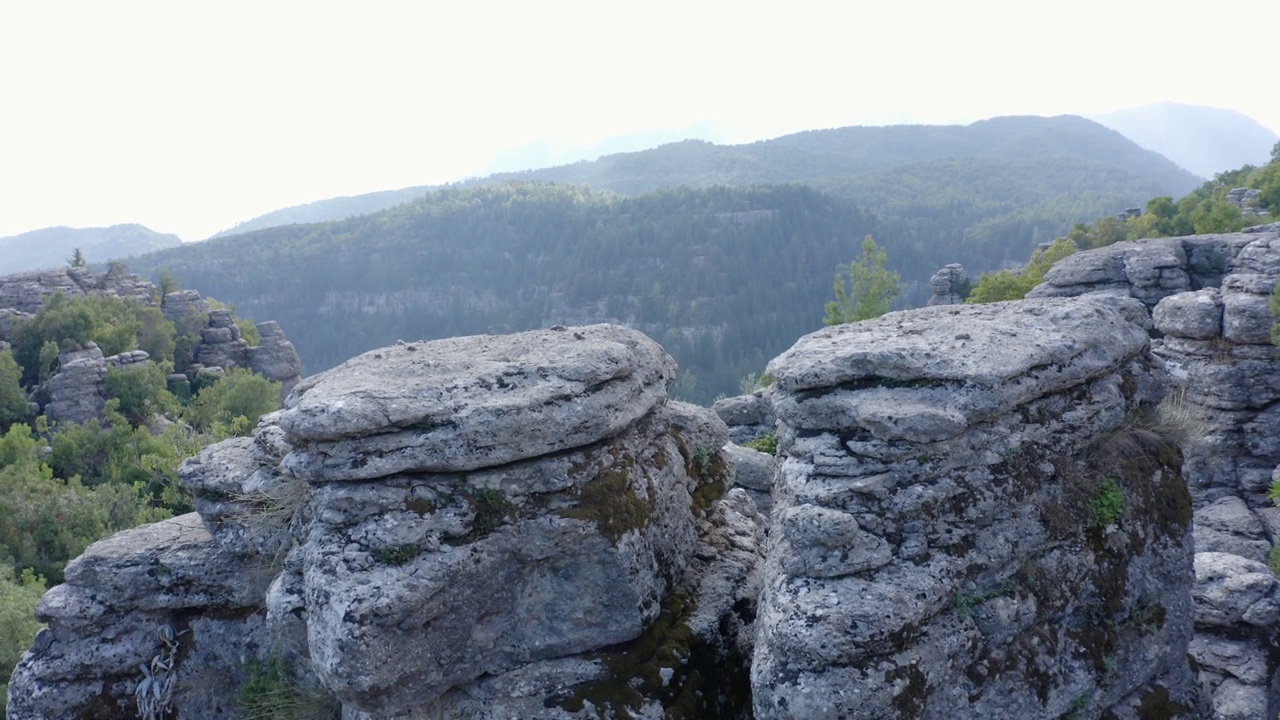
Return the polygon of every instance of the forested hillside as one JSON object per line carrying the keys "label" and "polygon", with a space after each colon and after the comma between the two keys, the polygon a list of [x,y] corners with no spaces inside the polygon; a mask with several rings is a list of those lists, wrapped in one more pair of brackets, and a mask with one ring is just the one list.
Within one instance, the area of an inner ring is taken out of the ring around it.
{"label": "forested hillside", "polygon": [[632,198],[562,186],[526,183],[443,191],[406,206],[341,222],[275,228],[181,247],[133,259],[130,268],[149,274],[168,268],[187,285],[198,286],[234,304],[242,316],[277,319],[293,339],[309,373],[330,367],[357,353],[399,339],[427,339],[486,332],[499,333],[553,325],[613,321],[639,328],[664,344],[682,365],[682,395],[702,402],[737,390],[738,377],[756,371],[800,335],[821,326],[824,303],[831,298],[834,274],[852,258],[865,235],[876,232],[874,219],[852,206],[808,188],[793,186],[670,190]]}
{"label": "forested hillside", "polygon": [[681,185],[699,187],[720,184],[741,185],[759,183],[811,183],[864,174],[944,158],[1042,159],[1068,157],[1108,165],[1116,172],[1127,174],[1136,182],[1154,183],[1165,194],[1180,195],[1195,188],[1202,181],[1156,153],[1144,150],[1116,132],[1078,116],[1052,117],[1001,117],[961,126],[904,125],[881,127],[853,127],[808,131],[745,145],[723,146],[701,141],[674,143],[650,150],[606,156],[596,161],[497,176],[473,182],[483,183],[506,179],[533,179],[578,184],[632,194]]}
{"label": "forested hillside", "polygon": [[[988,219],[993,208],[967,206],[1001,203],[996,215],[1015,214],[1006,221],[1046,233],[1066,218],[1076,222],[1141,202],[1155,195],[1181,196],[1203,181],[1166,159],[1089,120],[1073,116],[996,118],[963,126],[920,126],[856,127],[809,131],[744,145],[721,145],[695,140],[667,144],[650,150],[608,155],[594,161],[516,173],[499,174],[467,182],[471,185],[537,179],[633,194],[680,186],[743,185],[765,183],[801,183],[820,187],[875,211],[885,220],[914,221],[917,202],[926,208],[964,206],[942,223],[947,235],[963,237],[970,215]],[[422,186],[321,201],[275,211],[237,225],[220,237],[284,224],[330,221],[376,212],[420,197],[439,188]],[[1035,200],[1021,198],[1020,188],[1028,185],[1037,188]],[[998,254],[1022,258],[1031,244]],[[930,196],[911,194],[923,179]],[[880,202],[894,188],[891,205]],[[1013,193],[997,193],[1006,186],[1015,188]]]}
{"label": "forested hillside", "polygon": [[[1139,205],[1152,196],[1185,193],[1200,183],[1197,178],[1096,123],[1067,115],[1059,118],[1001,118],[962,126],[907,126],[813,131],[738,147],[689,142],[434,191],[413,203],[340,221],[275,227],[169,250],[130,261],[132,268],[155,276],[163,269],[234,304],[248,317],[278,319],[291,335],[310,373],[330,367],[356,353],[402,338],[422,339],[607,320],[638,327],[664,344],[684,368],[680,393],[697,402],[736,392],[738,377],[757,371],[798,336],[819,326],[835,273],[854,256],[864,236],[872,234],[905,284],[899,307],[919,306],[928,299],[928,277],[946,262],[961,262],[973,275],[1020,262],[1039,243],[1065,234],[1074,224]],[[405,191],[329,201],[349,214],[377,199],[403,199]],[[280,212],[311,218],[324,203]]]}

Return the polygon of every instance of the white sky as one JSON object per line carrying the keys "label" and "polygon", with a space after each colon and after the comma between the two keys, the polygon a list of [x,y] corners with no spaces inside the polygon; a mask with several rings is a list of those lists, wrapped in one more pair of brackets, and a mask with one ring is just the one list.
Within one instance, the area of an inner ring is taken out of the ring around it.
{"label": "white sky", "polygon": [[345,2],[264,0],[204,2],[27,2],[0,0],[0,237],[52,225],[98,226],[132,221],[194,241],[273,209],[335,196],[456,180],[485,171],[496,159],[532,142],[592,146],[618,135],[714,126],[720,141],[743,142],[813,128],[898,122],[965,122],[994,115],[1096,113],[1163,100],[1237,109],[1280,133],[1280,97],[1271,86],[1275,59],[1268,32],[1280,25],[1278,0],[1237,0],[1229,5],[1138,0],[1035,2],[1027,0],[847,0],[843,2],[633,2],[483,1]]}

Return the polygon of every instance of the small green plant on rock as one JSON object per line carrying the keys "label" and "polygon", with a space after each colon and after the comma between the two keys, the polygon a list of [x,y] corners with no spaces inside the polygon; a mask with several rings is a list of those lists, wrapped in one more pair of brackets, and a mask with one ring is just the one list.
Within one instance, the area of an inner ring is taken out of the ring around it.
{"label": "small green plant on rock", "polygon": [[378,561],[383,564],[394,566],[398,566],[406,564],[414,559],[421,554],[421,550],[418,546],[410,544],[405,544],[383,549],[379,551],[375,554]]}
{"label": "small green plant on rock", "polygon": [[768,434],[756,438],[746,443],[744,446],[758,451],[777,456],[777,442],[775,434]]}
{"label": "small green plant on rock", "polygon": [[1118,520],[1125,510],[1125,497],[1123,491],[1114,477],[1107,477],[1100,485],[1096,495],[1088,500],[1088,506],[1093,511],[1096,522],[1099,526],[1104,528],[1113,524]]}

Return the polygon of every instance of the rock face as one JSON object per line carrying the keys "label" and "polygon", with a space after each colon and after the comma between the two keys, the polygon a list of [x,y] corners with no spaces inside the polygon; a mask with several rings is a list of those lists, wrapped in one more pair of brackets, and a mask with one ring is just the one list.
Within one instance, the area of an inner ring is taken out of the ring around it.
{"label": "rock face", "polygon": [[106,398],[106,388],[105,384],[107,363],[96,343],[90,343],[86,348],[74,351],[65,351],[59,354],[60,370],[48,381],[51,400],[45,410],[51,422],[70,423],[83,423],[102,416]]}
{"label": "rock face", "polygon": [[1192,632],[1191,502],[1180,476],[1177,447],[1140,424],[1144,414],[1165,392],[1161,363],[1150,354],[1144,307],[1129,298],[1092,298],[927,308],[812,333],[769,365],[779,423],[779,463],[752,675],[755,718],[943,718],[1204,717],[1205,707],[1186,655]]}
{"label": "rock face", "polygon": [[[746,491],[728,488],[733,469],[722,451],[728,431],[712,412],[666,399],[676,366],[661,348],[638,332],[605,325],[399,345],[368,353],[297,385],[283,410],[263,419],[253,435],[212,446],[183,466],[183,479],[193,490],[212,546],[244,567],[268,567],[273,578],[245,589],[258,612],[228,644],[251,657],[282,663],[341,703],[345,717],[388,720],[414,714],[507,718],[634,717],[745,718],[750,706],[746,690],[764,522]],[[123,707],[144,680],[142,673],[113,675],[106,687],[88,664],[67,667],[38,643],[15,676],[14,695],[31,694],[57,677],[69,701],[40,697],[20,704],[13,720],[76,716],[89,689]],[[80,604],[65,613],[63,643],[86,644],[110,631]],[[243,670],[209,663],[210,693],[233,698]],[[177,694],[172,707],[183,717],[213,717],[187,705],[188,696]],[[188,602],[181,616],[190,622],[207,614]],[[133,660],[142,650],[104,650]],[[177,652],[177,672],[192,671]]]}
{"label": "rock face", "polygon": [[775,434],[776,417],[762,389],[751,394],[721,399],[715,402],[712,409],[728,427],[731,443],[744,444],[756,439]]}
{"label": "rock face", "polygon": [[[263,626],[260,608],[270,574],[219,547],[194,513],[121,533],[93,544],[66,568],[66,582],[48,591],[36,611],[46,625],[11,677],[8,718],[138,718],[135,690],[149,676],[161,687],[172,687],[173,701],[166,710],[181,708],[182,717],[205,718],[229,716],[234,710],[234,693],[224,691],[247,677],[240,658],[257,654]],[[182,661],[172,668],[164,667],[172,644]]]}
{"label": "rock face", "polygon": [[931,277],[930,284],[932,295],[927,302],[927,306],[960,304],[964,303],[971,284],[969,278],[962,265],[953,263],[945,266]]}
{"label": "rock face", "polygon": [[1255,588],[1274,585],[1275,579],[1265,565],[1280,528],[1280,513],[1266,496],[1280,457],[1280,439],[1275,432],[1280,416],[1280,353],[1271,342],[1270,296],[1280,275],[1280,224],[1270,224],[1234,234],[1143,240],[1075,254],[1056,265],[1031,295],[1045,297],[1078,295],[1096,290],[1139,298],[1150,311],[1158,339],[1153,342],[1153,353],[1164,359],[1172,374],[1183,420],[1191,428],[1182,469],[1194,501],[1197,581],[1196,637],[1190,652],[1202,669],[1201,678],[1213,697],[1213,716],[1221,720],[1272,720],[1280,710],[1280,657],[1272,623],[1249,622],[1244,612],[1224,612],[1222,608],[1255,602]]}
{"label": "rock face", "polygon": [[1182,237],[1127,242],[1070,256],[1055,265],[1029,297],[1075,296],[1096,290],[1139,298],[1151,312],[1156,330],[1164,337],[1153,344],[1153,351],[1168,363],[1189,411],[1201,425],[1202,440],[1188,448],[1184,472],[1198,509],[1226,496],[1236,496],[1262,515],[1272,537],[1280,526],[1265,495],[1273,469],[1280,463],[1280,436],[1263,428],[1274,428],[1280,417],[1280,351],[1271,344],[1269,298],[1280,275],[1280,224],[1271,224],[1235,234]]}

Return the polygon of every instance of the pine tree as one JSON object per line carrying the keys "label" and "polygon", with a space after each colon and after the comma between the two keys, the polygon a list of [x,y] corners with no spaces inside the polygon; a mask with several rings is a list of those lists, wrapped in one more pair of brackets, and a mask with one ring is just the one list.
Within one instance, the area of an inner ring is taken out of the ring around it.
{"label": "pine tree", "polygon": [[886,269],[887,252],[878,247],[871,236],[867,235],[862,244],[862,257],[850,262],[848,288],[844,276],[837,274],[834,285],[836,300],[826,304],[824,323],[829,326],[865,320],[885,314],[890,310],[894,299],[902,292],[899,273]]}

